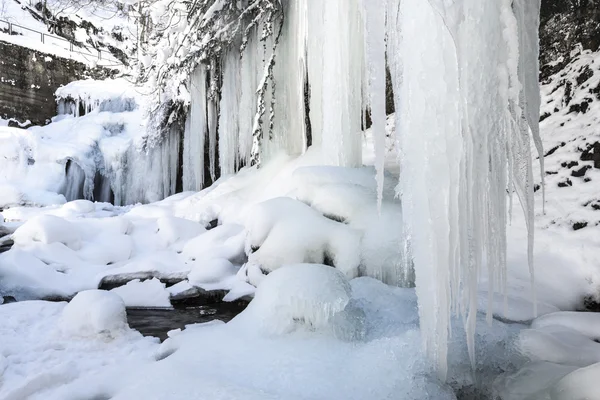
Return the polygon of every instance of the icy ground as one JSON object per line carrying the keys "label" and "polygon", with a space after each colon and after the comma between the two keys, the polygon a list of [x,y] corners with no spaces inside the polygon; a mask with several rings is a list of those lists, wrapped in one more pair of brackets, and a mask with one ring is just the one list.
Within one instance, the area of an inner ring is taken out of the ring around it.
{"label": "icy ground", "polygon": [[[536,293],[540,318],[534,319],[527,259],[525,225],[516,200],[508,238],[508,267],[507,296],[492,295],[492,327],[484,321],[489,297],[486,275],[480,280],[475,373],[471,372],[461,320],[452,322],[448,385],[438,381],[421,349],[415,290],[390,287],[364,275],[395,285],[411,286],[415,273],[404,270],[400,248],[402,215],[394,189],[397,179],[393,116],[388,118],[387,171],[380,217],[374,168],[331,168],[316,146],[297,159],[281,154],[259,170],[249,168],[223,178],[202,192],[186,192],[150,204],[119,207],[106,203],[81,200],[69,202],[59,193],[67,159],[81,163],[84,174],[98,166],[86,164],[86,154],[100,154],[117,165],[124,148],[134,148],[143,138],[136,135],[137,109],[129,110],[127,101],[120,102],[118,112],[101,112],[104,99],[87,97],[84,83],[66,90],[65,96],[92,106],[85,117],[62,116],[48,128],[23,131],[0,127],[1,154],[19,154],[17,162],[0,171],[0,203],[4,208],[0,221],[0,246],[14,240],[12,249],[0,255],[0,294],[21,301],[0,306],[0,399],[150,398],[323,399],[482,399],[494,392],[504,400],[562,400],[595,399],[600,390],[595,384],[600,357],[600,324],[596,314],[567,312],[584,309],[584,300],[597,302],[600,284],[596,206],[597,154],[598,87],[599,83],[598,54],[585,53],[542,87],[544,119],[542,127],[546,150],[547,200],[543,214],[541,189],[536,192]],[[218,289],[227,292],[226,301],[257,294],[250,307],[231,322],[192,325],[161,344],[129,330],[124,319],[124,306],[170,307],[172,299]],[[101,286],[116,289],[77,296],[69,305],[36,299],[71,299],[76,293]],[[362,154],[367,165],[374,161],[370,130]],[[149,196],[161,197],[156,188],[149,188]],[[108,128],[119,125],[117,135]]]}
{"label": "icy ground", "polygon": [[[249,169],[225,178],[199,193],[185,192],[156,203],[124,207],[81,200],[39,208],[13,207],[2,211],[5,226],[15,244],[11,250],[0,255],[0,291],[19,300],[43,298],[69,298],[79,291],[97,288],[101,282],[123,285],[107,293],[128,306],[170,306],[169,297],[202,289],[227,289],[226,301],[259,292],[251,306],[232,322],[190,326],[161,345],[126,329],[119,310],[99,317],[65,318],[65,303],[26,301],[0,306],[0,351],[3,371],[0,398],[76,399],[82,396],[124,398],[268,398],[353,399],[375,398],[428,399],[482,398],[497,389],[507,399],[523,399],[522,379],[528,391],[541,390],[575,368],[572,360],[582,354],[575,365],[583,367],[594,363],[597,343],[585,338],[600,334],[591,324],[583,337],[569,331],[573,326],[548,332],[542,326],[520,332],[533,317],[526,260],[524,223],[516,212],[509,239],[509,276],[506,314],[503,296],[496,296],[493,309],[497,318],[490,328],[485,321],[487,286],[485,279],[480,283],[481,297],[476,346],[476,374],[471,373],[461,321],[453,321],[449,385],[439,382],[421,351],[415,290],[394,288],[369,278],[353,278],[358,275],[371,275],[392,283],[411,284],[412,274],[390,266],[400,265],[403,257],[398,248],[400,211],[393,194],[394,176],[388,174],[381,219],[377,215],[374,170],[327,167],[316,148],[296,160],[282,155],[259,170]],[[595,271],[580,237],[574,238],[550,229],[536,230],[537,293],[540,315],[582,307],[582,297],[591,295],[596,287]],[[334,264],[339,273],[328,267],[302,275],[302,266],[278,268],[283,265],[306,262]],[[566,332],[578,342],[567,350],[552,338]],[[530,387],[529,371],[543,383]],[[92,329],[96,322],[119,328]],[[157,279],[179,283],[168,288]],[[594,243],[595,237],[590,234],[586,243]],[[529,356],[536,364],[524,364]],[[556,356],[557,347],[566,357]]]}

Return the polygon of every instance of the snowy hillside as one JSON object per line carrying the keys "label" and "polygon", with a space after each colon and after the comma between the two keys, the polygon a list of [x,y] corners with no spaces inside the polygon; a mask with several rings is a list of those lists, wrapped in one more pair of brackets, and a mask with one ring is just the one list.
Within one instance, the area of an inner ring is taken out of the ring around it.
{"label": "snowy hillside", "polygon": [[[4,0],[0,5],[0,40],[37,50],[49,54],[72,59],[88,64],[120,69],[126,63],[135,49],[135,24],[114,2],[91,2],[83,6],[78,3],[52,0],[43,3],[26,0]],[[45,4],[46,9],[41,5]]]}
{"label": "snowy hillside", "polygon": [[541,129],[544,133],[545,160],[547,193],[546,216],[540,220],[542,227],[546,228],[554,225],[575,230],[594,227],[600,224],[600,198],[598,189],[600,184],[600,99],[600,52],[585,51],[574,56],[572,61],[562,70],[548,78],[542,85]]}

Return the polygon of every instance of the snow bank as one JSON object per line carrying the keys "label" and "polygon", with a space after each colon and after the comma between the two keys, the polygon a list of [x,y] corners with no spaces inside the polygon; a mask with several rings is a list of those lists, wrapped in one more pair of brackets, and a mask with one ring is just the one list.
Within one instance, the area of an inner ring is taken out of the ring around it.
{"label": "snow bank", "polygon": [[80,292],[75,296],[63,310],[60,324],[62,332],[68,335],[87,337],[101,336],[107,338],[112,338],[122,333],[128,329],[126,312],[124,303],[120,296],[110,292],[98,290],[89,290]]}
{"label": "snow bank", "polygon": [[533,398],[557,400],[579,400],[596,398],[598,391],[597,376],[600,363],[600,345],[597,341],[600,336],[600,325],[597,313],[575,312],[558,312],[543,316],[533,321],[530,329],[523,330],[519,335],[518,344],[521,352],[529,361],[516,372],[501,377],[497,383],[506,399],[523,400]]}
{"label": "snow bank", "polygon": [[[68,311],[76,321],[69,318],[76,335],[63,333],[66,302],[25,301],[0,305],[0,373],[2,377],[0,388],[0,398],[4,399],[59,400],[106,397],[107,393],[114,393],[123,383],[144,366],[154,361],[154,353],[159,347],[158,339],[142,337],[138,332],[128,329],[118,330],[118,334],[111,339],[105,334],[98,336],[79,336],[81,325],[90,320],[88,312],[97,313],[99,305],[95,300],[90,304],[78,304],[85,309]],[[115,328],[114,319],[103,312],[99,313],[106,317],[104,328]],[[120,301],[109,293],[103,293],[112,300]],[[115,311],[122,310],[122,304],[116,304]],[[107,306],[105,298],[100,302]]]}

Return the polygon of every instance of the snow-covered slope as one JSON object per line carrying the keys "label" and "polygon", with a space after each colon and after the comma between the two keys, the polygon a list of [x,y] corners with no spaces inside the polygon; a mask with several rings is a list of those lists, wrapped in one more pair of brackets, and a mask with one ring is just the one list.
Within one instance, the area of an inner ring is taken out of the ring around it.
{"label": "snow-covered slope", "polygon": [[541,125],[545,147],[545,175],[547,195],[546,214],[538,219],[542,228],[552,227],[576,230],[585,229],[592,229],[600,223],[600,59],[600,52],[592,52],[588,50],[576,55],[566,68],[551,76],[541,87],[543,101],[541,109],[542,120]]}
{"label": "snow-covered slope", "polygon": [[101,2],[93,1],[83,5],[76,2],[53,0],[46,1],[45,13],[41,2],[28,2],[24,0],[3,0],[0,5],[0,40],[60,57],[73,59],[88,64],[116,68],[128,63],[128,58],[135,49],[135,23],[129,19],[116,2]]}

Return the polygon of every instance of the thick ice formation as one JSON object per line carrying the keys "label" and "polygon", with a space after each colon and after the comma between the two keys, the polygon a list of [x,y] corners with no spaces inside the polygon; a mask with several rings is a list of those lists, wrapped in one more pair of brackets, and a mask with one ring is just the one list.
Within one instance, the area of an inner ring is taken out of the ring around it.
{"label": "thick ice formation", "polygon": [[532,268],[533,220],[533,189],[529,129],[537,134],[537,53],[520,51],[535,42],[539,21],[539,1],[519,2],[486,2],[467,0],[451,4],[439,1],[406,0],[398,3],[402,35],[409,39],[400,41],[401,68],[391,68],[397,76],[393,80],[397,106],[401,172],[399,191],[402,200],[405,228],[415,266],[423,339],[429,355],[436,362],[441,378],[445,377],[449,320],[452,310],[465,314],[470,353],[474,355],[472,339],[477,309],[477,281],[484,264],[488,268],[489,295],[493,295],[494,287],[503,287],[506,281],[506,230],[507,190],[517,192],[525,213],[529,230],[530,262]]}
{"label": "thick ice formation", "polygon": [[[414,262],[421,307],[424,341],[442,376],[446,376],[446,351],[450,316],[453,311],[465,314],[468,336],[472,338],[477,304],[477,281],[484,262],[488,270],[490,304],[495,290],[506,282],[506,233],[508,198],[505,191],[519,195],[529,230],[533,232],[533,182],[529,141],[532,135],[540,151],[537,37],[540,0],[484,2],[473,0],[455,2],[407,0],[370,1],[331,1],[302,0],[283,3],[285,19],[275,54],[276,61],[265,104],[271,104],[269,120],[264,122],[260,161],[271,159],[278,148],[297,155],[310,144],[320,146],[332,165],[357,166],[361,163],[360,145],[361,117],[368,108],[373,126],[378,201],[382,199],[385,150],[385,70],[390,69],[397,111],[401,177],[398,191],[403,203],[405,249],[404,274]],[[220,149],[222,171],[230,172],[240,157],[242,165],[249,162],[247,146],[254,140],[248,127],[256,122],[246,110],[256,105],[246,95],[255,91],[266,70],[267,56],[257,61],[256,54],[261,46],[258,29],[239,58],[229,52],[224,56],[224,81],[239,76],[240,82],[224,82],[220,100],[221,123],[232,130],[218,134],[227,145],[238,142],[239,148]],[[213,138],[210,119],[212,106],[202,106],[212,100],[201,92],[191,96],[191,110],[186,137],[202,142]],[[203,65],[193,75],[190,86],[206,88]],[[533,237],[528,237],[530,269],[533,265],[532,254]],[[197,109],[202,110],[200,127],[193,124]],[[200,147],[212,154],[212,144]],[[191,129],[201,129],[200,136],[191,134]],[[210,158],[209,171],[214,171],[214,160]],[[475,352],[470,338],[470,353]]]}

